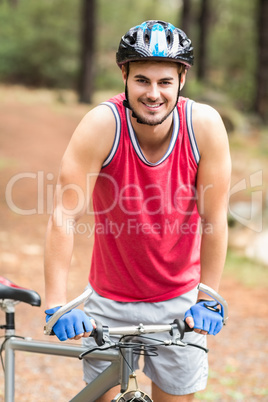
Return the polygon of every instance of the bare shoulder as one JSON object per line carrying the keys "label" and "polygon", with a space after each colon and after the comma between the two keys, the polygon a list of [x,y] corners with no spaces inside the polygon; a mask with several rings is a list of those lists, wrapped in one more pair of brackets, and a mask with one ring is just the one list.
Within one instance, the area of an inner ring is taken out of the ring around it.
{"label": "bare shoulder", "polygon": [[113,113],[110,108],[105,105],[99,105],[91,110],[84,116],[74,132],[71,139],[64,156],[65,158],[79,161],[80,164],[94,162],[101,166],[111,150],[114,139],[116,127],[115,119]]}
{"label": "bare shoulder", "polygon": [[205,104],[198,103],[194,103],[193,106],[192,119],[193,127],[196,139],[201,156],[206,150],[208,151],[212,149],[215,151],[218,149],[228,148],[228,139],[225,127],[221,117],[217,110],[210,106]]}
{"label": "bare shoulder", "polygon": [[216,109],[209,105],[196,102],[194,102],[193,105],[193,116],[202,120],[206,120],[213,121],[220,119],[220,116]]}
{"label": "bare shoulder", "polygon": [[85,146],[90,148],[94,148],[94,152],[99,152],[107,154],[112,145],[114,138],[115,133],[116,125],[115,119],[113,113],[110,108],[105,105],[99,105],[87,113],[81,121],[74,132],[72,140],[79,143],[81,147]]}

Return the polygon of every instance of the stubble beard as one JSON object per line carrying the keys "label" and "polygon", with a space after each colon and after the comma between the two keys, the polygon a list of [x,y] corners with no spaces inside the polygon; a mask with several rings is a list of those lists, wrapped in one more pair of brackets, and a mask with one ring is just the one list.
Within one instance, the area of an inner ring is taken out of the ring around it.
{"label": "stubble beard", "polygon": [[[137,111],[132,105],[131,101],[129,99],[129,104],[132,111],[132,113],[133,117],[137,119],[137,121],[139,124],[143,124],[151,126],[156,126],[162,124],[173,112],[177,104],[178,99],[176,99],[176,101],[170,111],[168,111],[166,115],[165,115],[161,118],[157,120],[152,120],[143,116],[137,112]],[[151,113],[150,111],[151,116],[153,116],[157,113],[152,111]],[[150,103],[149,100],[148,103]]]}

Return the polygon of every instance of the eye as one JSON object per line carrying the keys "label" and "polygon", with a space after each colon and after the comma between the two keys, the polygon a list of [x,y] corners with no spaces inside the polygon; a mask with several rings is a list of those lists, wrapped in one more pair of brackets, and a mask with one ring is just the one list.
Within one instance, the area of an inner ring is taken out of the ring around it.
{"label": "eye", "polygon": [[147,82],[147,80],[143,78],[139,78],[135,81],[142,84],[148,83]]}
{"label": "eye", "polygon": [[167,81],[169,80],[165,81],[162,81],[161,84],[165,86],[171,85],[172,84],[171,81]]}

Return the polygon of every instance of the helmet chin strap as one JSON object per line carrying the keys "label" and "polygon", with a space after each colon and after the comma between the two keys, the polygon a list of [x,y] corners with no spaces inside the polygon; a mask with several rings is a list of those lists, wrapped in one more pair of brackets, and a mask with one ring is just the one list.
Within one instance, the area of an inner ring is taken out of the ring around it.
{"label": "helmet chin strap", "polygon": [[127,85],[127,81],[126,79],[125,90],[125,100],[123,102],[124,107],[125,107],[131,110],[131,109],[128,98],[128,92]]}
{"label": "helmet chin strap", "polygon": [[176,105],[178,103],[180,94],[181,86],[181,73],[179,73],[179,84],[177,98]]}
{"label": "helmet chin strap", "polygon": [[[125,107],[132,111],[132,117],[136,119],[139,124],[148,124],[146,123],[145,123],[141,120],[139,118],[132,109],[129,103],[128,94],[127,81],[126,79],[125,90],[125,100],[123,102],[124,107]],[[177,97],[176,104],[176,106],[179,100],[181,84],[181,72],[179,75],[179,85]]]}
{"label": "helmet chin strap", "polygon": [[124,107],[125,107],[132,111],[132,117],[137,119],[137,122],[141,124],[146,124],[142,122],[144,121],[141,121],[132,109],[129,103],[128,96],[127,80],[126,79],[125,90],[125,100],[123,102]]}

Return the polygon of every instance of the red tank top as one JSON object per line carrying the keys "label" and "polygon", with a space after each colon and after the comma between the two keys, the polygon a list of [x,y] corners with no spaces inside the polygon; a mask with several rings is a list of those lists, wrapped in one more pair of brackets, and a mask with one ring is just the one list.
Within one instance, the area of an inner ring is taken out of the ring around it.
{"label": "red tank top", "polygon": [[116,133],[112,149],[104,164],[96,182],[93,194],[93,203],[95,214],[95,238],[89,280],[92,286],[101,296],[122,302],[137,301],[158,302],[176,297],[194,288],[200,281],[200,239],[199,216],[196,205],[196,178],[199,159],[199,154],[191,122],[192,101],[181,97],[173,113],[173,132],[167,153],[156,163],[150,163],[143,154],[130,121],[130,111],[123,106],[124,95],[121,94],[104,103],[112,109],[116,120]]}

